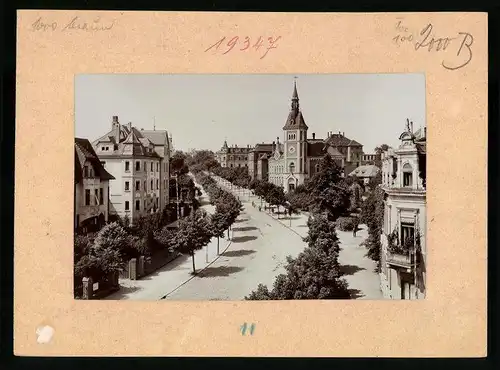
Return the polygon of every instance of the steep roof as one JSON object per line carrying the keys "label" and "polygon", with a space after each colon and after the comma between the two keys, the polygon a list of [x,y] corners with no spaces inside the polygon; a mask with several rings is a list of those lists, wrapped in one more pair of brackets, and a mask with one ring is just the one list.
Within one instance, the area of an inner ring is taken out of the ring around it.
{"label": "steep roof", "polygon": [[166,130],[140,130],[141,135],[145,138],[149,139],[155,146],[161,146],[165,145],[166,139],[168,136],[168,134]]}
{"label": "steep roof", "polygon": [[364,177],[372,177],[376,176],[379,171],[378,167],[374,165],[364,165],[358,167],[349,174],[349,176]]}
{"label": "steep roof", "polygon": [[126,155],[139,156],[160,157],[154,150],[150,152],[147,148],[151,145],[164,145],[167,134],[166,130],[151,131],[139,130],[132,126],[130,127],[126,125],[117,125],[112,130],[93,142],[94,147],[101,142],[111,142],[115,145],[119,145],[117,149],[113,147],[113,151],[100,153],[100,157],[104,157],[116,155]]}
{"label": "steep roof", "polygon": [[115,179],[111,174],[104,169],[89,140],[81,138],[75,138],[75,180],[77,183],[81,181],[83,177],[82,173],[84,165],[86,161],[90,162],[97,176],[102,180],[111,180]]}
{"label": "steep roof", "polygon": [[283,130],[292,129],[308,129],[308,127],[306,124],[301,111],[299,110],[292,109],[289,114],[287,118],[286,122],[283,128]]}
{"label": "steep roof", "polygon": [[325,146],[323,141],[308,141],[307,144],[307,156],[310,157],[320,157],[324,156],[326,152],[325,150]]}
{"label": "steep roof", "polygon": [[363,145],[354,140],[348,138],[340,134],[334,133],[336,134],[331,134],[325,141],[328,145],[335,146],[361,146]]}
{"label": "steep roof", "polygon": [[257,152],[272,152],[273,150],[273,144],[257,144],[256,143],[255,148],[252,149]]}

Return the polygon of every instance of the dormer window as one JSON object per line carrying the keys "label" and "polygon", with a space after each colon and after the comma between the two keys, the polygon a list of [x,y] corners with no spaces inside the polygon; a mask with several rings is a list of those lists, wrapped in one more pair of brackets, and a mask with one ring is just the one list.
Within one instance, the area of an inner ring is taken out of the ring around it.
{"label": "dormer window", "polygon": [[410,164],[406,163],[403,167],[402,169],[403,171],[403,186],[406,187],[411,187],[412,185],[412,178],[413,170]]}

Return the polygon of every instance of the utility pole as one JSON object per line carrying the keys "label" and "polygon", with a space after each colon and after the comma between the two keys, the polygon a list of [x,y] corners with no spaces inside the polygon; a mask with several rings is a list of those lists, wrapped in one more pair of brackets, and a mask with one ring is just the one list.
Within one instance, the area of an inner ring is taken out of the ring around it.
{"label": "utility pole", "polygon": [[179,199],[179,190],[178,179],[178,175],[176,172],[175,177],[176,181],[176,185],[177,201],[176,200],[177,208],[177,218],[179,221],[180,217]]}

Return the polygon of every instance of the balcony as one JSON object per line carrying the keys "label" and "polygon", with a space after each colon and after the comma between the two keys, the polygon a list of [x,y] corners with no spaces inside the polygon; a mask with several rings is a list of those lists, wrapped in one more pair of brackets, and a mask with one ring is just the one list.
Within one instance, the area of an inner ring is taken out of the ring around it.
{"label": "balcony", "polygon": [[387,263],[388,267],[393,268],[395,267],[401,269],[405,270],[409,273],[412,272],[415,265],[415,255],[408,252],[407,253],[401,252],[392,252],[388,251],[387,256]]}

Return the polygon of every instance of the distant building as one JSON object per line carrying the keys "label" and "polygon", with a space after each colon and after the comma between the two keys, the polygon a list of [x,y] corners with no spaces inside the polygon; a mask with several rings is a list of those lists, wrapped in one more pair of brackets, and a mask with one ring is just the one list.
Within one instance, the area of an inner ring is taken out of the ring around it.
{"label": "distant building", "polygon": [[380,168],[375,165],[363,165],[358,167],[349,174],[349,176],[356,177],[361,180],[365,186],[366,187],[369,183],[371,179],[376,177],[379,173],[380,172]]}
{"label": "distant building", "polygon": [[320,139],[313,133],[312,138],[308,138],[308,128],[299,105],[299,100],[296,83],[294,83],[290,113],[282,129],[284,136],[283,144],[279,144],[279,137],[272,154],[268,155],[269,181],[284,188],[285,192],[292,190],[319,171],[320,161],[328,152],[343,170],[344,174],[348,174],[361,164],[361,160],[363,153],[363,148],[361,144],[354,140],[347,138],[344,133],[338,133],[329,132],[326,139]]}
{"label": "distant building", "polygon": [[220,150],[215,153],[215,157],[221,166],[222,167],[248,167],[249,153],[252,148],[248,145],[245,147],[239,147],[236,145],[228,146],[227,141],[224,141],[223,145]]}
{"label": "distant building", "polygon": [[116,179],[110,183],[110,214],[117,215],[121,217],[128,216],[131,221],[141,216],[163,210],[169,203],[169,162],[171,154],[171,138],[165,130],[139,130],[130,123],[126,125],[121,125],[118,120],[118,116],[114,116],[110,131],[96,140],[92,144],[102,164]]}
{"label": "distant building", "polygon": [[269,164],[268,159],[273,153],[276,147],[276,141],[271,144],[258,144],[250,150],[248,157],[248,169],[249,175],[251,179],[265,180],[268,181],[269,177]]}
{"label": "distant building", "polygon": [[85,233],[99,230],[104,224],[108,222],[109,214],[109,181],[115,178],[104,169],[90,142],[87,139],[75,138],[75,178],[74,184],[75,188],[74,199],[74,230]]}
{"label": "distant building", "polygon": [[362,154],[361,159],[361,164],[364,165],[372,165],[381,160],[381,154]]}
{"label": "distant building", "polygon": [[426,289],[426,167],[426,128],[413,132],[413,124],[408,122],[406,129],[399,137],[401,143],[397,149],[390,149],[382,154],[382,183],[381,187],[385,193],[383,229],[381,237],[381,288],[385,298],[398,299],[417,299],[424,298]]}

